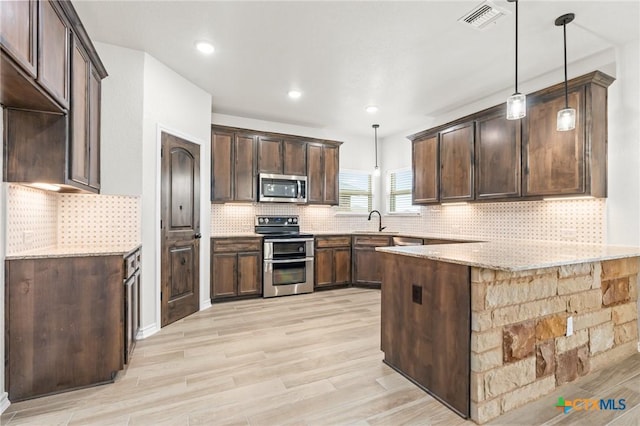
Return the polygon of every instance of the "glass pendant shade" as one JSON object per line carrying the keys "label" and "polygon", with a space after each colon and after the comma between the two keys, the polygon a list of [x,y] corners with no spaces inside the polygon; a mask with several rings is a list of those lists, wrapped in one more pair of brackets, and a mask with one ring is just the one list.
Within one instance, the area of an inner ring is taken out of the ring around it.
{"label": "glass pendant shade", "polygon": [[522,118],[526,116],[526,95],[519,93],[515,93],[507,99],[507,120],[514,120]]}
{"label": "glass pendant shade", "polygon": [[572,108],[567,108],[560,110],[557,114],[557,131],[567,131],[575,129],[576,117],[576,110]]}
{"label": "glass pendant shade", "polygon": [[373,175],[377,177],[378,176],[380,176],[381,172],[379,167],[377,166],[375,166],[373,173]]}

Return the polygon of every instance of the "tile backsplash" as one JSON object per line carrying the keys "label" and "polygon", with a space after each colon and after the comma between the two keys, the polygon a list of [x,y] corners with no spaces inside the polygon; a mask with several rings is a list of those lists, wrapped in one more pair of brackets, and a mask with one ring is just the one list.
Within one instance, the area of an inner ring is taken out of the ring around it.
{"label": "tile backsplash", "polygon": [[[580,242],[597,244],[606,242],[606,199],[560,200],[550,201],[532,201],[493,203],[473,203],[461,205],[421,207],[421,214],[417,216],[383,216],[383,224],[388,230],[416,234],[428,234],[446,237],[466,237],[488,239],[515,239]],[[377,219],[368,222],[366,216],[337,214],[333,208],[320,206],[300,206],[285,204],[211,204],[211,229],[213,235],[253,231],[254,217],[261,214],[274,215],[296,214],[300,216],[302,230],[309,232],[349,232],[357,230],[377,230]]]}
{"label": "tile backsplash", "polygon": [[136,197],[86,194],[60,194],[15,184],[7,184],[7,256],[25,251],[53,246],[67,246],[82,245],[93,246],[97,244],[112,245],[126,245],[139,243],[141,239],[140,229],[141,213],[140,199]]}

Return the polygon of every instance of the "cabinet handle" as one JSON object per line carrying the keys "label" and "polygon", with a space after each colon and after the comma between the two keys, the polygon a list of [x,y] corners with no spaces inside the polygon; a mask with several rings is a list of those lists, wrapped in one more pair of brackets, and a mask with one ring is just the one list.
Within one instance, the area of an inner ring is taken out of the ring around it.
{"label": "cabinet handle", "polygon": [[200,239],[202,237],[201,233],[196,233],[194,236],[195,239]]}

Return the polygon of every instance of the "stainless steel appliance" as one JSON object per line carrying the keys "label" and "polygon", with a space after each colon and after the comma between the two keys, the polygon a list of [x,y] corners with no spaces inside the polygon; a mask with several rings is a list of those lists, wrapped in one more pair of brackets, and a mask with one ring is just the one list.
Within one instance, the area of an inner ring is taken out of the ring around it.
{"label": "stainless steel appliance", "polygon": [[259,173],[259,201],[264,202],[276,202],[303,203],[307,202],[307,176],[284,175]]}
{"label": "stainless steel appliance", "polygon": [[263,298],[307,293],[313,292],[314,280],[314,254],[313,235],[300,233],[299,220],[298,216],[257,216],[255,222],[255,232],[264,236],[263,255]]}

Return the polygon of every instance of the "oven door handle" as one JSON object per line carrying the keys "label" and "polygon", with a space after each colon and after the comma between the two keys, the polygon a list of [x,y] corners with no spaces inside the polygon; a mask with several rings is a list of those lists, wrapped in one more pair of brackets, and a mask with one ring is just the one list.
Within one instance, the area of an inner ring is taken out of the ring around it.
{"label": "oven door handle", "polygon": [[315,239],[311,238],[294,238],[286,239],[288,238],[284,238],[282,239],[269,239],[265,240],[265,243],[272,243],[293,242],[305,242],[312,241]]}
{"label": "oven door handle", "polygon": [[277,264],[296,263],[313,261],[315,259],[312,257],[305,257],[307,258],[291,259],[284,259],[280,260],[276,259],[277,260],[269,259],[265,259],[264,262],[266,263]]}

